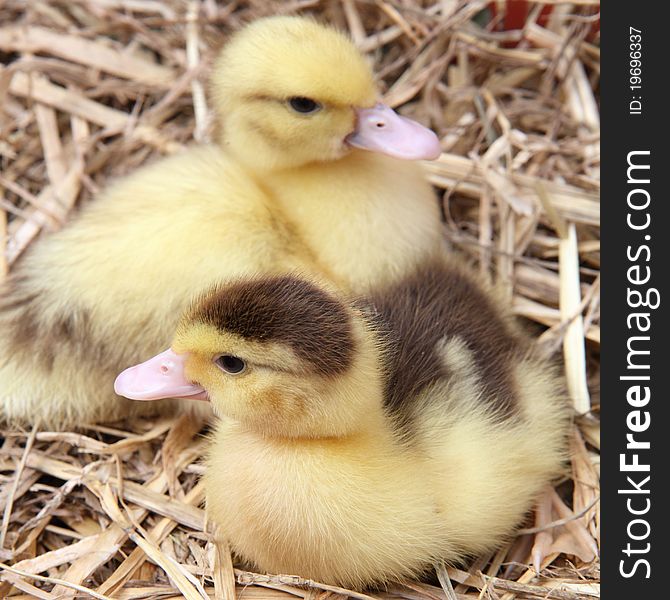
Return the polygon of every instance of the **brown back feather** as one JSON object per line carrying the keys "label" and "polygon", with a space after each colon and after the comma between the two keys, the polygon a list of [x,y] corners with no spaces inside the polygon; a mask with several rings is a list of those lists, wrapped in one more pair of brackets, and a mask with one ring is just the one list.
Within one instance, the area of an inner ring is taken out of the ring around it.
{"label": "brown back feather", "polygon": [[436,260],[426,262],[414,272],[391,286],[374,292],[368,299],[364,300],[386,342],[387,376],[385,387],[385,408],[404,426],[408,426],[413,414],[412,403],[423,389],[441,379],[447,381],[450,376],[440,351],[442,341],[457,338],[466,346],[474,360],[482,387],[482,400],[502,419],[516,413],[516,392],[512,368],[525,352],[525,342],[511,328],[494,303],[493,297],[459,266]]}

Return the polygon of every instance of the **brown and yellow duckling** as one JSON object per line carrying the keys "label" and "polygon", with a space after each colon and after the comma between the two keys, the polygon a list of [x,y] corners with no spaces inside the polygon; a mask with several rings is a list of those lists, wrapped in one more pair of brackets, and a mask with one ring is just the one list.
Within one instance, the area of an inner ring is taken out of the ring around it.
{"label": "brown and yellow duckling", "polygon": [[460,267],[433,260],[413,274],[355,301],[296,276],[251,278],[216,287],[194,302],[181,321],[169,350],[121,374],[116,383],[117,393],[143,400],[174,396],[209,399],[218,419],[206,465],[207,511],[237,554],[263,571],[298,575],[331,584],[359,588],[416,576],[438,559],[453,563],[494,548],[509,536],[563,462],[568,411],[558,379],[547,363],[533,356],[529,343],[495,302],[494,297]]}
{"label": "brown and yellow duckling", "polygon": [[36,242],[17,265],[0,295],[0,421],[24,424],[40,420],[46,427],[66,427],[127,416],[143,408],[114,395],[109,383],[120,370],[159,349],[174,331],[179,316],[194,294],[227,277],[256,273],[282,274],[297,268],[324,276],[343,288],[362,291],[375,284],[396,279],[441,245],[441,227],[434,195],[415,159],[436,157],[440,148],[434,133],[380,105],[373,75],[364,58],[344,35],[305,17],[273,17],[255,22],[233,36],[217,61],[212,80],[213,107],[221,124],[216,144],[193,148],[151,164],[112,185],[63,229]]}

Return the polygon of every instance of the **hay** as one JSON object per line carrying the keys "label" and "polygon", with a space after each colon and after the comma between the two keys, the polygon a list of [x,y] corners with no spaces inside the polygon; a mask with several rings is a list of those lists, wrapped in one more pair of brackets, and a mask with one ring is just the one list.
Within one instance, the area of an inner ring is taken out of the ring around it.
{"label": "hay", "polygon": [[228,548],[214,542],[202,511],[201,458],[205,442],[194,423],[174,418],[88,427],[79,432],[4,431],[0,459],[0,597],[197,598],[277,600],[296,596],[312,600],[347,595],[358,599],[535,598],[585,599],[599,597],[599,562],[591,556],[599,541],[599,210],[598,36],[598,1],[582,0],[567,4],[546,0],[531,2],[525,23],[505,24],[505,2],[402,0],[297,0],[281,3],[253,0],[217,4],[214,0],[158,2],[154,0],[88,0],[36,2],[5,0],[0,9],[0,280],[42,231],[61,227],[74,207],[89,202],[110,178],[128,173],[154,156],[176,152],[186,144],[211,138],[212,117],[204,83],[217,48],[230,32],[254,18],[271,13],[309,12],[346,29],[373,61],[388,103],[432,126],[441,136],[444,154],[428,166],[429,178],[442,195],[447,242],[477,260],[482,271],[503,284],[516,313],[538,325],[538,343],[549,353],[563,353],[570,392],[578,414],[572,437],[572,461],[548,509],[555,526],[539,534],[549,552],[539,576],[529,566],[532,527],[494,554],[476,559],[467,571],[438,565],[435,583],[411,582],[363,595],[290,576],[262,576],[235,568]]}

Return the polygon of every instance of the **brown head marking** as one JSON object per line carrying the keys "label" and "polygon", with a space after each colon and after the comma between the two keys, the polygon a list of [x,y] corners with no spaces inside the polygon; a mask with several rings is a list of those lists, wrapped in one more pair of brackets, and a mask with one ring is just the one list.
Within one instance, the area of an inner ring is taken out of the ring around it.
{"label": "brown head marking", "polygon": [[227,331],[248,339],[263,342],[272,342],[286,345],[315,372],[323,376],[337,375],[347,370],[353,360],[354,344],[350,314],[344,306],[328,293],[306,281],[294,276],[277,276],[248,281],[240,281],[227,285],[219,286],[194,303],[187,315],[188,321],[201,321],[211,325],[222,331]]}

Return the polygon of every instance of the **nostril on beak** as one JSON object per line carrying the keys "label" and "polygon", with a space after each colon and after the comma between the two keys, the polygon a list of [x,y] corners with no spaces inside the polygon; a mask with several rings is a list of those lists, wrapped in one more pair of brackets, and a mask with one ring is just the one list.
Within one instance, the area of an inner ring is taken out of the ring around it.
{"label": "nostril on beak", "polygon": [[161,373],[165,375],[169,374],[170,370],[170,363],[162,363],[160,367],[160,369]]}
{"label": "nostril on beak", "polygon": [[376,125],[377,128],[381,128],[385,127],[385,122],[381,121],[377,121],[375,125]]}

